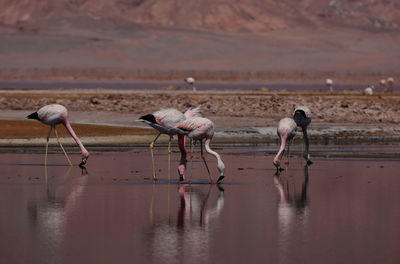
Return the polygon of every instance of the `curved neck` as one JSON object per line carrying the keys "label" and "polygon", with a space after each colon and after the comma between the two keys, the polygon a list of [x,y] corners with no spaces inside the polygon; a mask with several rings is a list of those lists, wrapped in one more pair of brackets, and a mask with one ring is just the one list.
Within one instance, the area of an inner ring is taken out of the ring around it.
{"label": "curved neck", "polygon": [[64,121],[64,125],[69,133],[78,145],[80,147],[82,154],[83,157],[88,157],[89,155],[89,153],[85,148],[80,140],[75,133],[70,124],[68,120],[66,118]]}
{"label": "curved neck", "polygon": [[224,168],[224,164],[218,153],[214,151],[210,148],[210,143],[211,139],[207,138],[205,142],[205,148],[208,153],[215,156],[217,160],[218,164],[218,165],[222,165]]}
{"label": "curved neck", "polygon": [[279,150],[277,154],[274,159],[274,163],[279,165],[281,156],[283,154],[286,144],[287,137],[286,136],[282,136],[280,137],[281,139],[281,145]]}

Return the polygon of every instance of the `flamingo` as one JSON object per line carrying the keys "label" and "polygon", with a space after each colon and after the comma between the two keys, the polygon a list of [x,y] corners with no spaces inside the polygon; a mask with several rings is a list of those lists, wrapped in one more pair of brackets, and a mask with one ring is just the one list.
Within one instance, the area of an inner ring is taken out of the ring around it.
{"label": "flamingo", "polygon": [[281,145],[279,150],[277,154],[273,160],[273,164],[274,164],[277,170],[277,172],[279,172],[283,170],[280,166],[280,161],[285,149],[287,143],[288,147],[288,151],[289,153],[289,148],[290,142],[295,136],[297,132],[297,126],[295,121],[291,118],[286,117],[286,118],[281,119],[278,124],[277,133],[281,141]]}
{"label": "flamingo", "polygon": [[224,174],[225,166],[219,154],[210,148],[210,143],[214,135],[214,123],[210,120],[206,118],[200,117],[192,117],[194,118],[187,119],[181,123],[176,126],[180,129],[186,132],[188,137],[191,139],[191,153],[190,157],[192,161],[193,155],[193,150],[194,146],[193,142],[200,141],[201,153],[201,157],[203,160],[207,170],[211,184],[214,184],[214,181],[212,180],[210,171],[206,162],[205,157],[203,153],[203,139],[205,139],[204,145],[207,152],[212,155],[217,159],[217,168],[220,173],[220,175],[217,181],[217,184],[221,182],[224,178]]}
{"label": "flamingo", "polygon": [[80,140],[75,133],[70,124],[68,118],[68,110],[63,106],[59,104],[52,104],[44,106],[37,111],[27,116],[27,119],[36,119],[42,123],[51,126],[47,138],[46,144],[45,163],[45,167],[47,164],[47,158],[49,138],[53,127],[59,144],[65,155],[70,166],[73,166],[69,158],[62,145],[57,133],[56,126],[58,124],[63,124],[69,133],[81,149],[82,155],[82,160],[79,166],[82,167],[85,165],[89,156],[89,152],[85,148]]}
{"label": "flamingo", "polygon": [[387,90],[386,84],[386,80],[384,79],[382,79],[378,81],[378,84],[382,87],[384,92],[388,91]]}
{"label": "flamingo", "polygon": [[332,94],[333,91],[333,80],[331,79],[326,79],[326,84]]}
{"label": "flamingo", "polygon": [[195,116],[200,116],[199,110],[200,106],[196,108],[187,110],[184,114],[176,109],[172,108],[162,109],[153,113],[154,114],[148,114],[140,117],[137,121],[146,123],[154,128],[160,132],[156,137],[150,144],[150,149],[152,158],[153,176],[153,180],[156,181],[155,168],[154,161],[153,148],[156,141],[159,138],[161,134],[169,135],[168,153],[170,156],[171,150],[171,141],[174,135],[178,135],[178,140],[179,148],[181,152],[181,159],[178,168],[178,172],[180,176],[180,181],[184,180],[186,176],[186,153],[185,146],[186,140],[185,133],[181,130],[176,128],[177,125],[182,122],[187,118],[191,118]]}
{"label": "flamingo", "polygon": [[374,85],[371,86],[364,89],[364,95],[373,95],[375,87],[374,86]]}
{"label": "flamingo", "polygon": [[309,141],[307,133],[307,128],[310,123],[311,123],[312,115],[310,109],[306,106],[298,106],[294,111],[294,113],[293,118],[297,125],[298,126],[302,128],[303,133],[303,137],[305,144],[305,150],[303,154],[303,156],[306,160],[309,165],[313,163],[310,159],[309,148]]}
{"label": "flamingo", "polygon": [[394,78],[393,77],[389,77],[387,80],[388,85],[390,89],[390,92],[393,92]]}
{"label": "flamingo", "polygon": [[192,88],[195,93],[197,90],[194,83],[195,83],[195,79],[192,77],[188,77],[184,79],[185,82],[189,84]]}

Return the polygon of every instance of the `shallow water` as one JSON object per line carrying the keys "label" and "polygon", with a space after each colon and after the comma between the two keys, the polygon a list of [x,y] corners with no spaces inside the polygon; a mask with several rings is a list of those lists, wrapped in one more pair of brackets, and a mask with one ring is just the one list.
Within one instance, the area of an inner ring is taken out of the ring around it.
{"label": "shallow water", "polygon": [[[393,157],[375,158],[315,156],[313,165],[306,167],[296,151],[283,172],[277,177],[271,163],[273,156],[268,153],[275,148],[262,147],[217,149],[227,165],[226,178],[220,187],[208,184],[206,170],[196,151],[192,172],[192,185],[177,183],[177,165],[180,153],[173,152],[171,156],[171,183],[168,185],[168,158],[165,148],[156,148],[155,157],[159,181],[153,185],[150,154],[147,148],[138,148],[132,151],[93,153],[85,171],[76,166],[69,169],[62,154],[50,154],[47,168],[42,165],[44,154],[16,153],[0,153],[0,234],[1,238],[0,253],[1,263],[262,263],[399,263],[400,225],[400,176],[400,159]],[[340,147],[336,151],[364,152],[368,147]],[[207,156],[213,176],[217,178],[216,162]],[[385,153],[386,146],[369,146],[377,153]],[[79,154],[71,154],[72,161],[79,162]]]}

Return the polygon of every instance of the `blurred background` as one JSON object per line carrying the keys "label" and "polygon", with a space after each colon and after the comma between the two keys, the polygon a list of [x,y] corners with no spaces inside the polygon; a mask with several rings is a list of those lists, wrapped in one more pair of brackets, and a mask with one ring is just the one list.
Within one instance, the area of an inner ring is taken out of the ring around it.
{"label": "blurred background", "polygon": [[243,1],[231,0],[59,0],[0,0],[0,78],[4,80],[76,80],[176,80],[191,75],[203,80],[221,80],[232,81],[265,80],[303,82],[315,82],[327,77],[344,82],[375,82],[378,78],[392,76],[398,79],[400,66],[400,2],[396,0],[249,0]]}

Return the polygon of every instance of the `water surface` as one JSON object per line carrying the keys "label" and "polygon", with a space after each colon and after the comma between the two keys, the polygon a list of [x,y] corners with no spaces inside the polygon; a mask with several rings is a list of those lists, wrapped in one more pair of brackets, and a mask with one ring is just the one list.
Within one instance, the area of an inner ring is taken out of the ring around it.
{"label": "water surface", "polygon": [[[76,166],[69,169],[61,152],[49,154],[49,166],[43,167],[43,153],[0,153],[0,237],[0,257],[2,263],[286,263],[399,263],[400,225],[400,163],[400,159],[392,157],[375,158],[316,156],[310,168],[306,166],[296,151],[280,175],[275,175],[269,147],[240,147],[217,149],[227,166],[225,182],[219,186],[208,184],[207,172],[197,152],[192,167],[192,185],[177,183],[177,168],[179,153],[173,152],[171,158],[170,183],[168,183],[168,158],[165,148],[156,148],[155,157],[159,181],[153,185],[150,154],[147,148],[137,148],[131,151],[94,153],[90,158],[86,171]],[[213,176],[217,178],[216,162],[207,155]],[[385,146],[372,146],[375,153],[385,153]],[[366,147],[358,148],[350,147],[352,152],[366,151]],[[73,161],[79,164],[79,154],[71,154]]]}

